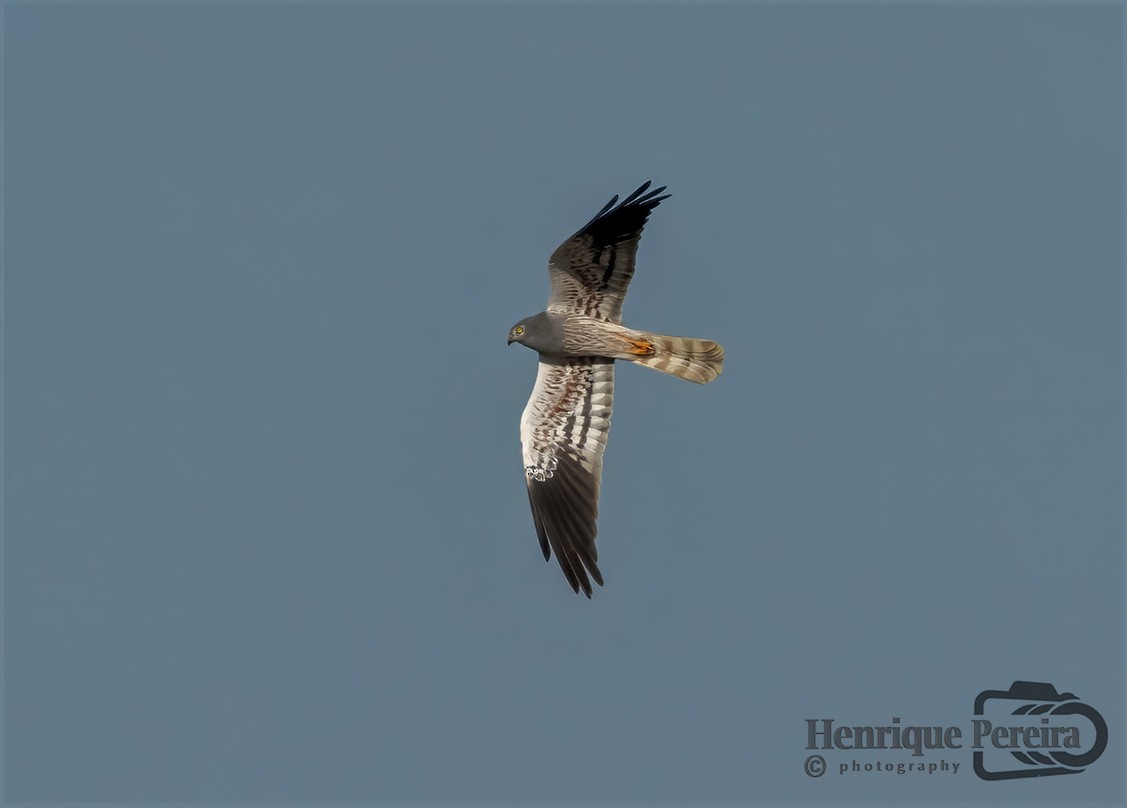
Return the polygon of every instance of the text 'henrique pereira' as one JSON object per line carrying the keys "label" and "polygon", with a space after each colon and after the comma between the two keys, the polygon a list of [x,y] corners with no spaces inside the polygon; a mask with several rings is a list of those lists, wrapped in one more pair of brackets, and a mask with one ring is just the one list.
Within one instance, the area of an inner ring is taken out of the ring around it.
{"label": "text 'henrique pereira'", "polygon": [[[962,749],[963,730],[957,726],[901,726],[900,717],[893,717],[888,726],[834,726],[834,719],[807,719],[808,733],[807,749],[834,749],[849,750],[872,749],[910,749],[913,756],[922,756],[925,749]],[[1039,725],[995,726],[986,719],[974,719],[972,726],[972,749],[982,749],[986,743],[997,749],[1080,749],[1080,736],[1078,727],[1051,725],[1047,717],[1040,717]]]}

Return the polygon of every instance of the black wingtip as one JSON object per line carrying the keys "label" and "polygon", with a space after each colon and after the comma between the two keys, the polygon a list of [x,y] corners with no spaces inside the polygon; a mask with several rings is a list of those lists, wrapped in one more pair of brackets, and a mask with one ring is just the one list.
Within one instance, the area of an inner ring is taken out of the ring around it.
{"label": "black wingtip", "polygon": [[619,198],[617,194],[611,198],[597,214],[593,217],[592,221],[596,220],[616,205]]}
{"label": "black wingtip", "polygon": [[568,584],[577,595],[581,592],[590,599],[593,591],[592,578],[598,585],[603,586],[603,578],[597,564],[598,553],[595,547],[598,489],[597,475],[584,468],[579,460],[566,452],[557,456],[554,474],[538,481],[526,476],[526,485],[537,535],[546,562],[553,554]]}
{"label": "black wingtip", "polygon": [[647,180],[623,201],[623,206],[630,204],[639,198],[651,184],[651,180]]}
{"label": "black wingtip", "polygon": [[613,240],[624,236],[635,229],[640,230],[644,225],[653,209],[664,200],[670,198],[671,194],[665,193],[666,185],[650,190],[651,181],[647,180],[619,203],[619,195],[613,196],[610,201],[575,234],[586,233],[597,227],[610,227],[615,231],[604,236]]}

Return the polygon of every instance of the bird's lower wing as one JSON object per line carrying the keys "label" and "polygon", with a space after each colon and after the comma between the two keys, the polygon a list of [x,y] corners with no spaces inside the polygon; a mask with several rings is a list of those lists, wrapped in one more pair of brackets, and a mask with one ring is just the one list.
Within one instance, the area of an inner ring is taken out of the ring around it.
{"label": "bird's lower wing", "polygon": [[614,360],[586,357],[555,361],[541,358],[535,386],[521,420],[521,440],[527,487],[537,535],[546,560],[554,553],[572,589],[591,597],[592,579],[601,586],[604,582],[598,568],[595,541],[603,456],[611,420],[614,386]]}

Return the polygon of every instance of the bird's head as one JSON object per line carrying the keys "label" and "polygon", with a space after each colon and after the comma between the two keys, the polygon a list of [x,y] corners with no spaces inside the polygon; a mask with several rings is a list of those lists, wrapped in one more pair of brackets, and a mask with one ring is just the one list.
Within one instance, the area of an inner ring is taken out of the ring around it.
{"label": "bird's head", "polygon": [[511,328],[508,335],[508,344],[519,343],[542,354],[553,355],[562,355],[563,323],[566,319],[565,315],[547,312],[543,312],[523,319]]}
{"label": "bird's head", "polygon": [[526,334],[527,332],[527,324],[523,321],[511,327],[508,335],[507,344],[511,345],[514,342],[521,342]]}

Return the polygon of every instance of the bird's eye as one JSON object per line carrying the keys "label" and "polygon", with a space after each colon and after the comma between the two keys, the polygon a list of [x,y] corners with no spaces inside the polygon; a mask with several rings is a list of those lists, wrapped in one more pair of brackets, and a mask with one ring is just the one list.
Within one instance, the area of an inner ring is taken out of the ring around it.
{"label": "bird's eye", "polygon": [[520,335],[524,333],[524,330],[523,326],[518,326],[514,328],[514,334],[519,336]]}

